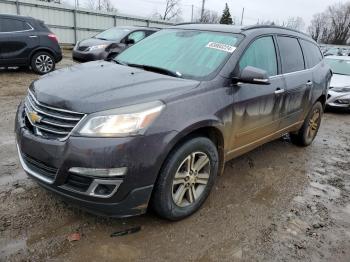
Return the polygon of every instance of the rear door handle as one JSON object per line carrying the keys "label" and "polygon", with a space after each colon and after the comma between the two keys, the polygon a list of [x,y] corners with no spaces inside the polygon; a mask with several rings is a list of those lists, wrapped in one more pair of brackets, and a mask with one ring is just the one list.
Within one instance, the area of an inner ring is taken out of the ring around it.
{"label": "rear door handle", "polygon": [[285,89],[277,88],[275,92],[276,95],[283,94],[285,91]]}
{"label": "rear door handle", "polygon": [[313,86],[313,82],[311,81],[309,81],[305,84],[308,86]]}
{"label": "rear door handle", "polygon": [[37,38],[39,36],[33,35],[28,36],[31,38]]}

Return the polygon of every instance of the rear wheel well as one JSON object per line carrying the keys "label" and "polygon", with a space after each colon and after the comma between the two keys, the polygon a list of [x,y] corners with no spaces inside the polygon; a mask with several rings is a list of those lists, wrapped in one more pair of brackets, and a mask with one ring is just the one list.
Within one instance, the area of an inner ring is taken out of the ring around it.
{"label": "rear wheel well", "polygon": [[36,50],[31,54],[29,62],[29,65],[31,65],[32,59],[35,55],[36,54],[40,52],[46,52],[50,54],[54,59],[54,62],[56,62],[54,53],[50,50],[48,49],[38,49]]}
{"label": "rear wheel well", "polygon": [[322,104],[323,108],[324,109],[326,105],[326,99],[327,101],[326,94],[325,96],[324,94],[320,96],[316,102],[320,102]]}

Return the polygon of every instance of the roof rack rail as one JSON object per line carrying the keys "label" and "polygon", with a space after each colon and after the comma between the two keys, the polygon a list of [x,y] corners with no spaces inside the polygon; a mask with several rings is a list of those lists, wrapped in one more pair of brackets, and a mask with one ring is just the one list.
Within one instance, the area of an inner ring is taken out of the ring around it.
{"label": "roof rack rail", "polygon": [[253,26],[248,26],[242,27],[242,31],[256,29],[265,28],[269,28],[282,29],[291,31],[302,34],[306,36],[310,37],[310,35],[306,33],[299,31],[298,30],[286,27],[274,25],[251,25]]}

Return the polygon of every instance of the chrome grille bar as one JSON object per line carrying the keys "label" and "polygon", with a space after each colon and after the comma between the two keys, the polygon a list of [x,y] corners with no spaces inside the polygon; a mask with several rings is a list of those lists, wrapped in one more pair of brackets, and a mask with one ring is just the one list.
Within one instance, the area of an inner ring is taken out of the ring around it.
{"label": "chrome grille bar", "polygon": [[[77,125],[82,119],[86,114],[71,111],[63,109],[57,108],[40,103],[35,97],[32,92],[29,91],[29,93],[25,100],[24,110],[27,121],[26,125],[32,130],[34,134],[48,138],[53,139],[57,139],[61,141],[67,139],[70,134]],[[33,113],[35,117],[33,120]]]}

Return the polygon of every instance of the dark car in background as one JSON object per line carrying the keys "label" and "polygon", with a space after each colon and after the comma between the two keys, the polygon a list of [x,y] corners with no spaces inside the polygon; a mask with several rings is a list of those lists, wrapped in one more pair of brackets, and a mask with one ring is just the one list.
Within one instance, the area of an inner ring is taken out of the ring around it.
{"label": "dark car in background", "polygon": [[120,53],[125,49],[138,42],[159,30],[160,29],[155,28],[132,26],[119,26],[110,28],[96,35],[91,38],[80,41],[76,44],[73,50],[72,56],[74,61],[81,62],[85,62],[99,60],[110,60]]}
{"label": "dark car in background", "polygon": [[[223,171],[224,163],[261,145],[289,133],[293,143],[302,146],[309,146],[316,137],[321,121],[331,77],[331,70],[325,62],[318,46],[309,36],[290,29],[270,26],[239,27],[223,25],[188,24],[171,27],[158,32],[122,52],[112,62],[98,61],[76,65],[71,68],[62,69],[32,83],[25,99],[18,107],[15,123],[15,128],[19,157],[24,170],[42,186],[64,197],[69,201],[98,214],[121,217],[143,214],[150,205],[161,217],[173,220],[179,220],[194,213],[203,204],[214,184],[218,174]],[[288,159],[281,157],[280,161],[288,163]]]}
{"label": "dark car in background", "polygon": [[41,21],[31,17],[27,17],[11,15],[6,15],[0,14],[0,67],[31,67],[37,74],[45,74],[54,70],[56,65],[62,58],[62,53],[56,35],[51,32],[45,24]]}

